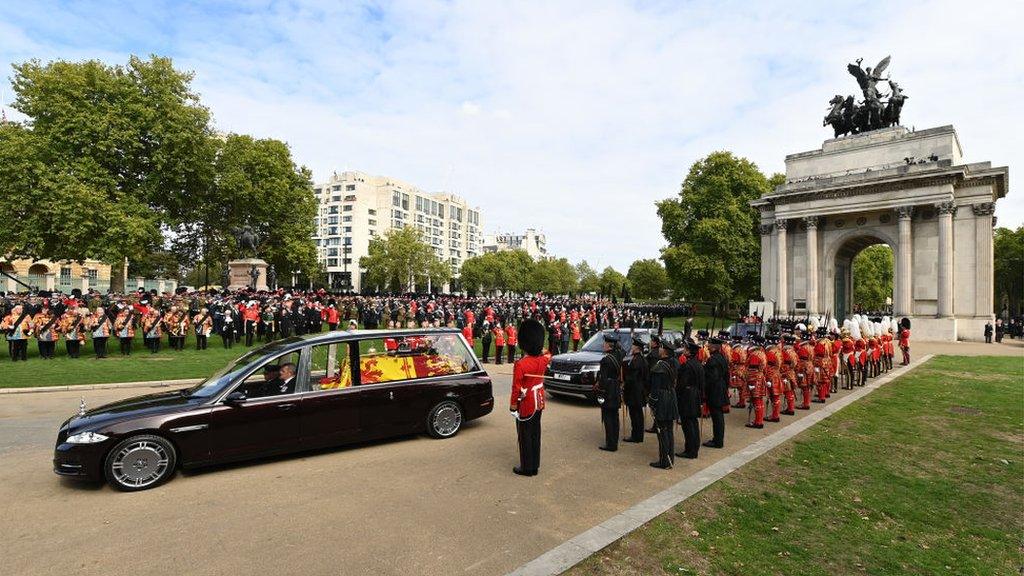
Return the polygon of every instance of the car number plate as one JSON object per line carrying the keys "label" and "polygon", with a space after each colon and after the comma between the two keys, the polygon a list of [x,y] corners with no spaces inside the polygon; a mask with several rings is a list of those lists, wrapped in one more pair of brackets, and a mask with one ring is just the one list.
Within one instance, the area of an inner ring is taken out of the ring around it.
{"label": "car number plate", "polygon": [[554,373],[553,376],[555,379],[560,380],[567,381],[571,380],[571,375],[568,374]]}

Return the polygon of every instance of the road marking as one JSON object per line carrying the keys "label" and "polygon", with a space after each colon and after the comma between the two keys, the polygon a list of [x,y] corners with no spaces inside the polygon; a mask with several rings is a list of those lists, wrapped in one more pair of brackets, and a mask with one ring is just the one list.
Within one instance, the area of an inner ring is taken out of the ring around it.
{"label": "road marking", "polygon": [[880,377],[777,431],[714,463],[661,492],[639,503],[598,525],[574,537],[509,573],[509,576],[553,576],[561,573],[582,561],[739,468],[792,438],[810,427],[896,378],[903,375],[932,358],[932,355],[926,355],[907,366]]}

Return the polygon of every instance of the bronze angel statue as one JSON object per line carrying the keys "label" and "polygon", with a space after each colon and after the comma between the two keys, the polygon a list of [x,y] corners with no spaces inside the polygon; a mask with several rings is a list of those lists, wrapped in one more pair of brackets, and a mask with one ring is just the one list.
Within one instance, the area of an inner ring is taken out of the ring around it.
{"label": "bronze angel statue", "polygon": [[[863,101],[858,104],[853,96],[836,95],[830,102],[830,110],[824,120],[823,125],[833,125],[836,137],[848,134],[854,134],[899,124],[902,105],[908,97],[903,94],[898,84],[883,75],[890,63],[890,56],[886,56],[874,67],[862,67],[863,58],[858,58],[854,64],[847,65],[847,70],[856,80],[862,91]],[[880,94],[878,88],[879,82],[888,82],[892,93],[888,95]],[[887,95],[888,101],[882,102]]]}

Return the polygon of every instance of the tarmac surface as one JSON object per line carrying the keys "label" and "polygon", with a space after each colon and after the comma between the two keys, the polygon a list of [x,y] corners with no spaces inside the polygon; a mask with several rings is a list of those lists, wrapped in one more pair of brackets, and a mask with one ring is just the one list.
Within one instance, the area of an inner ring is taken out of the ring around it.
{"label": "tarmac surface", "polygon": [[[542,465],[538,477],[524,478],[510,473],[518,458],[513,421],[504,410],[510,387],[510,366],[487,366],[494,378],[495,412],[469,424],[454,438],[440,441],[418,436],[178,474],[169,483],[150,491],[125,494],[103,485],[83,484],[56,477],[51,469],[53,443],[59,423],[76,411],[82,395],[90,407],[150,391],[136,388],[0,396],[0,524],[0,551],[4,574],[295,574],[312,575],[503,574],[772,432],[821,408],[820,404],[758,431],[743,427],[747,411],[734,410],[727,417],[726,449],[702,449],[698,461],[679,460],[672,471],[654,470],[647,465],[656,458],[656,438],[648,433],[643,444],[621,444],[617,454],[597,450],[604,437],[597,408],[581,401],[551,398],[543,417]],[[1006,354],[1024,357],[1024,344],[917,344],[915,354]],[[710,432],[710,421],[701,421],[706,437]],[[682,448],[682,434],[677,430],[677,450]]]}

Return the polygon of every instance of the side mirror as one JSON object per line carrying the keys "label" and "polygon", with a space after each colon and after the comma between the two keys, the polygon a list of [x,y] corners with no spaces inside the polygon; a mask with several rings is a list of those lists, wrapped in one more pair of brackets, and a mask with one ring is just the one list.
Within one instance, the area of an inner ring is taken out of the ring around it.
{"label": "side mirror", "polygon": [[236,390],[227,395],[224,400],[225,404],[230,405],[238,405],[242,403],[247,399],[247,395],[245,392]]}

